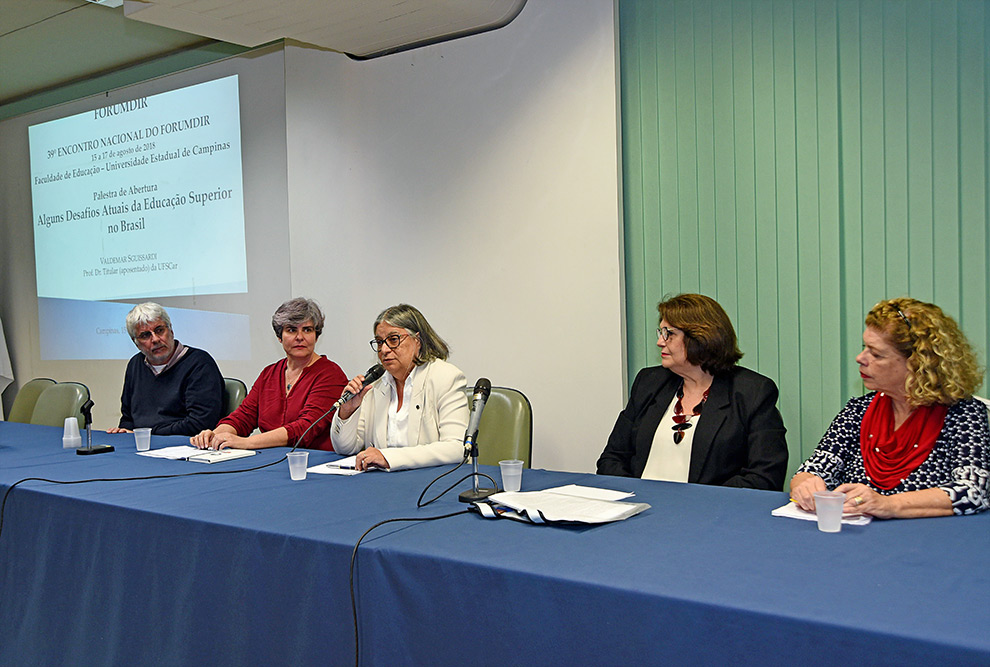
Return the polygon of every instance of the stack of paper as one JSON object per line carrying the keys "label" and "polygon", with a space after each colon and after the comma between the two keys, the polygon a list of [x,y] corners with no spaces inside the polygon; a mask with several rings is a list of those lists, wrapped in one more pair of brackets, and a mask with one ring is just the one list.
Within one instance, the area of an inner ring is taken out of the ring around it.
{"label": "stack of paper", "polygon": [[212,463],[232,460],[255,455],[255,450],[230,449],[214,450],[202,450],[190,445],[181,445],[140,452],[136,452],[140,455],[155,458],[163,458],[173,460],[185,460],[203,463]]}
{"label": "stack of paper", "polygon": [[540,491],[526,492],[501,492],[488,497],[489,505],[507,507],[517,515],[509,518],[523,518],[537,523],[552,522],[573,522],[594,524],[622,520],[648,509],[650,504],[621,502],[634,494],[630,493],[573,485],[568,485]]}

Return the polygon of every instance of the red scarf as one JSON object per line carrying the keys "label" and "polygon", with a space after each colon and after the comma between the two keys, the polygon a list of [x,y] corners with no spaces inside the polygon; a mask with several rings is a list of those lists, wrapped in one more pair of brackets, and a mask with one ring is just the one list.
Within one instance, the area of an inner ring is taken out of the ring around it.
{"label": "red scarf", "polygon": [[872,485],[880,489],[889,490],[897,486],[927,459],[943,426],[948,406],[937,404],[915,408],[899,428],[894,429],[893,407],[890,397],[878,392],[869,405],[862,421],[860,437],[864,467]]}

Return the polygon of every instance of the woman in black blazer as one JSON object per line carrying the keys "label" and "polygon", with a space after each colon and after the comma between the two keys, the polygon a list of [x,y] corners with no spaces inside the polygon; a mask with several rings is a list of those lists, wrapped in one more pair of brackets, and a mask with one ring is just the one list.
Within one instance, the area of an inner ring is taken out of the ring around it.
{"label": "woman in black blazer", "polygon": [[735,364],[743,356],[737,346],[735,332],[723,308],[711,298],[696,294],[681,294],[657,304],[660,317],[657,346],[661,349],[661,366],[645,368],[636,377],[627,407],[621,412],[597,464],[597,473],[674,481],[775,490],[782,489],[788,458],[784,425],[776,405],[779,390],[771,379]]}

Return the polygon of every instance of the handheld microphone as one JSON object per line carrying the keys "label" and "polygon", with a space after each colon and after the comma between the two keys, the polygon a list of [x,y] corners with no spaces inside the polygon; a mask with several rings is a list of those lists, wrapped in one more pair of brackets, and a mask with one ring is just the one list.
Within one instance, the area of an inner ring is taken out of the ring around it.
{"label": "handheld microphone", "polygon": [[[349,391],[345,391],[336,403],[335,403],[317,419],[313,421],[310,425],[297,439],[292,448],[292,452],[298,447],[310,430],[331,413],[335,411],[344,403],[355,395]],[[384,369],[382,365],[376,364],[366,372],[362,389],[375,381],[384,374]]]}
{"label": "handheld microphone", "polygon": [[[362,390],[370,384],[378,380],[384,374],[385,370],[381,364],[377,364],[367,370],[365,374],[365,378],[362,386]],[[355,396],[356,394],[345,390],[336,403],[334,404],[333,409],[336,409]]]}
{"label": "handheld microphone", "polygon": [[481,416],[491,391],[491,382],[486,378],[480,378],[477,382],[474,388],[474,401],[469,422],[464,439],[464,447],[467,455],[469,453],[476,456],[476,442],[479,430]]}

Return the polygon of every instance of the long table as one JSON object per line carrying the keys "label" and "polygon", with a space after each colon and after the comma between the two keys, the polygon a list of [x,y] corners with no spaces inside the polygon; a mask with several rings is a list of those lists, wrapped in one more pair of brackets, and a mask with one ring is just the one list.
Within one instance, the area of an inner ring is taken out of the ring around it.
{"label": "long table", "polygon": [[[881,522],[821,534],[812,522],[770,517],[771,510],[787,501],[785,494],[527,469],[523,491],[574,483],[633,492],[652,508],[626,521],[593,527],[538,526],[465,514],[435,521],[390,523],[372,532],[360,545],[355,571],[362,665],[533,664],[559,665],[856,663],[883,664],[990,664],[990,567],[990,515]],[[74,484],[27,481],[10,492],[0,535],[0,664],[354,664],[354,646],[347,572],[354,544],[369,527],[388,518],[437,516],[464,509],[453,491],[427,508],[415,508],[421,490],[444,468],[290,480],[285,463],[252,472]],[[249,458],[211,465],[137,457],[132,436],[94,433],[94,442],[114,444],[116,452],[86,457],[61,448],[59,429],[0,422],[0,493],[20,479],[79,480],[238,470],[280,460],[287,449],[271,449]],[[155,436],[152,448],[180,443],[182,439]],[[310,452],[311,465],[334,458],[332,453]]]}

